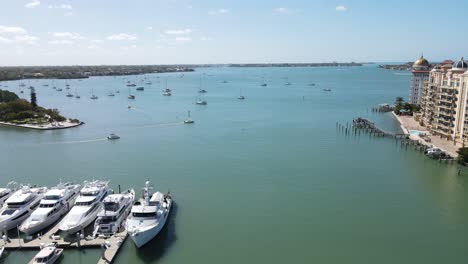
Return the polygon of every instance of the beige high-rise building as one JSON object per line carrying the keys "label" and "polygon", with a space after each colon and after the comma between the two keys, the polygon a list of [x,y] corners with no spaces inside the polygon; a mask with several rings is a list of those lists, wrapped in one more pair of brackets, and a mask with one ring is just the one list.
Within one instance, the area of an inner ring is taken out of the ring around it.
{"label": "beige high-rise building", "polygon": [[463,144],[468,143],[468,126],[468,98],[467,94],[468,78],[468,62],[462,58],[456,63],[442,63],[430,71],[428,80],[425,84],[421,99],[421,105],[420,122],[433,134]]}
{"label": "beige high-rise building", "polygon": [[428,79],[429,74],[430,70],[430,65],[428,61],[422,56],[417,60],[416,60],[412,67],[412,76],[410,88],[409,103],[414,104],[420,105],[424,89],[424,86]]}

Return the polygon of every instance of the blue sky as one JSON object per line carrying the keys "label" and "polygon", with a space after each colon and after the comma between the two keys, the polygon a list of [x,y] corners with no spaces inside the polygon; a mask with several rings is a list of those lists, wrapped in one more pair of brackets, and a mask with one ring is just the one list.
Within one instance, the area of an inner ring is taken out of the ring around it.
{"label": "blue sky", "polygon": [[371,61],[408,61],[416,59],[422,52],[431,62],[449,58],[455,60],[466,54],[468,39],[466,32],[466,13],[468,1],[430,1],[417,0],[413,1],[343,0],[339,1],[321,0],[272,0],[236,1],[210,0],[0,0],[0,65],[62,65],[85,64],[155,64],[210,63],[287,62]]}

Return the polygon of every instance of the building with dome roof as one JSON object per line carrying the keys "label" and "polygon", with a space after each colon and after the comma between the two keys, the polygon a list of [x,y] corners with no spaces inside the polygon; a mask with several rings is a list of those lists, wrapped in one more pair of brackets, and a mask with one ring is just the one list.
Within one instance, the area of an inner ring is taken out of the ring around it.
{"label": "building with dome roof", "polygon": [[415,61],[412,67],[412,76],[410,88],[409,102],[412,104],[420,105],[425,83],[428,79],[430,68],[430,64],[427,59],[425,59],[421,54],[421,57]]}
{"label": "building with dome roof", "polygon": [[466,144],[468,139],[468,62],[462,57],[458,62],[448,63],[443,63],[433,68],[429,73],[428,79],[424,86],[421,102],[420,121],[431,133],[453,141],[455,143]]}

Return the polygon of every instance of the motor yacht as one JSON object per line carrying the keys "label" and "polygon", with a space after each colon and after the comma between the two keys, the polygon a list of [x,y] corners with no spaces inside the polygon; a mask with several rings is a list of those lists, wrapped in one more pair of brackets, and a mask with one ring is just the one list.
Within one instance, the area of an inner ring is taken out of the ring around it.
{"label": "motor yacht", "polygon": [[55,223],[72,208],[75,201],[78,196],[81,187],[79,184],[65,183],[57,186],[51,189],[45,193],[43,198],[40,202],[39,207],[32,212],[32,213],[19,227],[20,231],[28,235],[34,234],[41,231]]}
{"label": "motor yacht", "polygon": [[63,253],[63,249],[59,248],[54,244],[49,244],[43,247],[42,247],[40,251],[34,258],[30,263],[35,264],[51,264],[55,263],[59,260]]}
{"label": "motor yacht", "polygon": [[102,201],[111,191],[108,186],[109,182],[105,181],[97,181],[85,182],[84,186],[81,190],[79,195],[76,200],[73,207],[60,223],[59,229],[69,234],[75,233],[83,229],[93,222],[97,218],[97,213],[101,210],[102,206]]}
{"label": "motor yacht", "polygon": [[45,187],[35,187],[23,186],[11,195],[5,202],[0,212],[0,230],[9,230],[14,228],[20,225],[24,220],[30,216],[33,211],[36,209],[48,188]]}
{"label": "motor yacht", "polygon": [[132,206],[131,212],[126,222],[126,229],[137,247],[140,248],[154,238],[162,230],[166,223],[172,206],[172,200],[170,194],[164,194],[160,192],[152,193],[152,189],[148,180],[143,189],[143,197]]}
{"label": "motor yacht", "polygon": [[121,137],[116,134],[112,133],[107,137],[108,140],[112,140],[121,139],[119,138]]}
{"label": "motor yacht", "polygon": [[103,201],[103,208],[98,214],[96,222],[95,220],[94,231],[93,236],[102,235],[104,236],[113,235],[118,232],[125,222],[125,220],[129,213],[134,202],[135,194],[133,189],[121,194],[112,194],[107,196]]}

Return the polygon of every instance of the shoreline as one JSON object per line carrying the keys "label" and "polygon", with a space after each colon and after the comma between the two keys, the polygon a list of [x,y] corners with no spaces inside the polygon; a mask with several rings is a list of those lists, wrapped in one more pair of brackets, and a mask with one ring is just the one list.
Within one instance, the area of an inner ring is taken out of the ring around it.
{"label": "shoreline", "polygon": [[0,122],[0,126],[16,127],[21,128],[39,130],[56,130],[63,129],[72,128],[80,126],[84,124],[84,122],[74,123],[66,121],[62,122],[57,122],[58,126],[54,126],[50,123],[46,125],[42,125],[22,124],[17,124],[6,122]]}
{"label": "shoreline", "polygon": [[[437,136],[430,134],[427,129],[421,126],[415,121],[413,116],[398,116],[392,111],[393,117],[400,123],[400,127],[404,134],[408,135],[410,140],[415,141],[426,146],[439,148],[454,158],[458,158],[457,150],[462,146],[458,144],[453,144],[453,141],[448,141]],[[429,135],[426,137],[430,139],[430,143],[423,138],[416,134],[411,134],[410,130],[427,131]]]}

